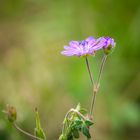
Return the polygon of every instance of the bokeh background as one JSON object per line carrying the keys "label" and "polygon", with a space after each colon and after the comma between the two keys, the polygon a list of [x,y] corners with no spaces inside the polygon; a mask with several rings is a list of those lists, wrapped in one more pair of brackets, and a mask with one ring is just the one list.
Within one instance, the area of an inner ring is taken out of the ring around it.
{"label": "bokeh background", "polygon": [[[110,36],[115,39],[117,46],[112,54],[108,58],[102,78],[100,91],[97,97],[94,115],[94,130],[91,130],[95,140],[140,140],[140,0],[53,0],[0,0],[0,140],[21,140],[30,139],[15,130],[7,120],[2,111],[9,103],[17,108],[18,116],[17,123],[24,129],[32,133],[35,126],[35,117],[34,108],[38,107],[42,125],[47,135],[47,140],[56,140],[61,132],[62,122],[66,112],[72,107],[75,107],[79,101],[82,105],[89,108],[91,96],[91,86],[84,59],[75,57],[69,58],[61,55],[60,52],[67,43],[71,40],[81,40],[86,38],[91,35],[95,37],[104,36]],[[94,57],[90,57],[90,61],[95,78],[98,72],[99,63],[101,58],[102,51]]]}

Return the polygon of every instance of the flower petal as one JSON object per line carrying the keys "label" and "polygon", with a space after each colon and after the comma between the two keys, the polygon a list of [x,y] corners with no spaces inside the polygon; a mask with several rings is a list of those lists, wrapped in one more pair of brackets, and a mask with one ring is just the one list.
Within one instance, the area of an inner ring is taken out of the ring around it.
{"label": "flower petal", "polygon": [[72,47],[78,47],[79,43],[78,41],[70,41],[69,45]]}
{"label": "flower petal", "polygon": [[95,40],[95,38],[91,36],[89,37],[84,41],[90,42],[88,41]]}

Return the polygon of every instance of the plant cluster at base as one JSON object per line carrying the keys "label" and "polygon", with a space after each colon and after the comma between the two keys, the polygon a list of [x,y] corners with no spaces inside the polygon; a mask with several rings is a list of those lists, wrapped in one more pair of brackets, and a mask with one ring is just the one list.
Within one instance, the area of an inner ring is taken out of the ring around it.
{"label": "plant cluster at base", "polygon": [[74,138],[78,139],[80,137],[79,133],[84,133],[82,134],[88,138],[86,139],[90,139],[91,137],[89,130],[90,126],[94,124],[93,123],[90,116],[87,114],[87,110],[83,108],[82,109],[79,103],[76,108],[77,109],[72,109],[69,111],[68,112],[65,117],[63,123],[63,128],[61,136],[60,135],[59,140],[74,140]]}

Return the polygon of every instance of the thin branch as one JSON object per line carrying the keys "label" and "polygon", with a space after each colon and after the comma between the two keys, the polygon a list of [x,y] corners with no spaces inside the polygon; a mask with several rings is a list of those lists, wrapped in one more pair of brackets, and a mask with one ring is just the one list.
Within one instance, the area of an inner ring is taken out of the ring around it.
{"label": "thin branch", "polygon": [[83,116],[80,112],[75,109],[71,110],[76,113],[78,114],[76,115],[78,115],[84,120],[86,120],[85,116]]}
{"label": "thin branch", "polygon": [[[66,114],[64,118],[65,121],[66,119],[73,110],[74,109],[70,109]],[[64,133],[66,129],[66,125],[65,127],[66,124],[63,123],[62,133]]]}
{"label": "thin branch", "polygon": [[15,123],[13,123],[14,127],[19,131],[24,134],[36,140],[44,140],[31,134],[23,130]]}

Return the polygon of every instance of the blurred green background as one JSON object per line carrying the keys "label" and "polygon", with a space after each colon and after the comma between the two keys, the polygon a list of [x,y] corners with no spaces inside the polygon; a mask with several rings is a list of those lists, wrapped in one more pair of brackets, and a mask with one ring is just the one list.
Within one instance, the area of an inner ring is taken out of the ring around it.
{"label": "blurred green background", "polygon": [[[10,125],[2,111],[8,104],[14,105],[17,109],[18,113],[18,124],[24,129],[32,133],[35,125],[35,117],[34,108],[38,107],[42,125],[47,135],[48,140],[56,140],[61,132],[62,122],[66,112],[72,107],[75,107],[78,102],[89,109],[91,94],[91,86],[84,59],[75,57],[68,58],[60,54],[64,45],[67,45],[70,40],[81,40],[86,38],[91,35],[95,37],[104,36],[110,36],[114,38],[117,44],[114,52],[108,58],[102,78],[100,91],[97,96],[94,119],[95,123],[92,132],[93,137],[97,140],[140,140],[140,0],[52,0],[0,0],[0,111],[0,140],[23,140],[30,139],[19,133]],[[90,61],[95,78],[97,75],[101,52],[95,58],[90,56]]]}

